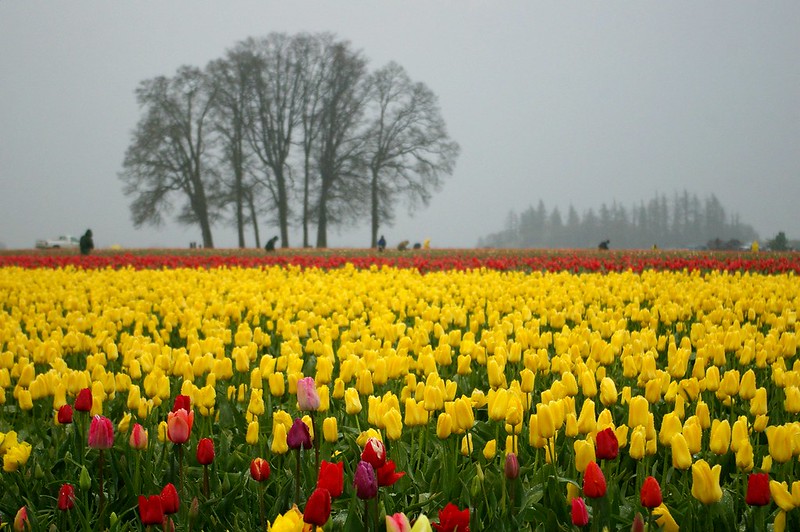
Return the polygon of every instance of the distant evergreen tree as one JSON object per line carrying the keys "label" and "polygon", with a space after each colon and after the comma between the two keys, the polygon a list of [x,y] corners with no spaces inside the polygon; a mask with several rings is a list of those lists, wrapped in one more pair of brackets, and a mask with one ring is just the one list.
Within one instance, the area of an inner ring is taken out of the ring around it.
{"label": "distant evergreen tree", "polygon": [[674,193],[671,203],[665,194],[659,192],[650,200],[629,208],[613,200],[610,207],[603,202],[596,213],[591,207],[580,216],[574,206],[570,205],[565,222],[558,207],[548,210],[541,198],[535,208],[529,205],[519,216],[510,211],[503,230],[488,235],[479,239],[479,246],[488,247],[595,248],[600,242],[608,239],[612,248],[649,248],[654,245],[663,248],[692,247],[704,245],[712,241],[730,242],[736,240],[746,243],[759,237],[751,226],[741,222],[738,213],[728,217],[718,198],[713,194],[702,201],[695,195],[685,190],[680,193]]}

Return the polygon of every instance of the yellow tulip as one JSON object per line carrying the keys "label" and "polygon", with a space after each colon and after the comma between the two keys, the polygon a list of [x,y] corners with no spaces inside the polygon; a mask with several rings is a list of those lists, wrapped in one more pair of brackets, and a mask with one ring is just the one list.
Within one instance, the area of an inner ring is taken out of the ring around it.
{"label": "yellow tulip", "polygon": [[768,427],[766,431],[768,442],[769,453],[773,461],[780,463],[786,463],[792,458],[793,452],[793,432],[791,427],[786,425]]}
{"label": "yellow tulip", "polygon": [[695,416],[691,416],[684,425],[682,431],[690,453],[695,454],[700,452],[702,447],[702,429],[699,422]]}
{"label": "yellow tulip", "polygon": [[754,468],[754,451],[749,439],[743,441],[736,452],[736,461],[737,467],[743,471],[748,472]]}
{"label": "yellow tulip", "polygon": [[338,423],[336,417],[326,417],[323,421],[323,435],[326,442],[330,443],[334,443],[338,441]]}
{"label": "yellow tulip", "polygon": [[468,433],[462,438],[461,447],[461,454],[466,457],[470,455],[473,448],[472,439],[472,433]]}
{"label": "yellow tulip", "polygon": [[506,413],[509,403],[509,395],[506,389],[500,389],[489,394],[489,418],[494,421],[504,421],[506,417]]}
{"label": "yellow tulip", "polygon": [[573,444],[575,455],[575,464],[576,470],[580,473],[584,472],[589,462],[596,461],[596,457],[594,443],[590,440],[575,440]]}
{"label": "yellow tulip", "polygon": [[607,407],[616,403],[618,398],[615,382],[609,377],[602,378],[600,385],[600,400],[603,405]]}
{"label": "yellow tulip", "polygon": [[660,443],[663,445],[669,445],[675,435],[681,432],[682,426],[680,418],[673,412],[666,413],[662,420],[661,427],[658,438]]}
{"label": "yellow tulip", "polygon": [[672,516],[667,507],[662,503],[659,507],[653,508],[652,513],[656,516],[656,524],[665,532],[679,532],[679,526]]}
{"label": "yellow tulip", "polygon": [[33,405],[32,396],[30,391],[26,389],[19,390],[18,399],[18,405],[21,410],[26,411],[33,409]]}
{"label": "yellow tulip", "polygon": [[578,431],[582,434],[588,434],[595,431],[597,425],[595,411],[595,403],[590,399],[586,399],[583,404],[580,414],[577,421],[578,423]]}
{"label": "yellow tulip", "polygon": [[279,423],[273,427],[271,451],[276,454],[285,454],[289,450],[287,442],[287,431],[284,425]]}
{"label": "yellow tulip", "polygon": [[285,384],[284,377],[283,373],[277,372],[269,375],[268,380],[270,391],[273,397],[282,397],[285,393]]}
{"label": "yellow tulip", "polygon": [[740,375],[738,370],[729,370],[724,373],[720,386],[720,390],[726,395],[731,397],[737,395],[739,391],[740,381]]}
{"label": "yellow tulip", "polygon": [[688,469],[692,464],[692,456],[686,441],[682,433],[675,433],[671,441],[672,459],[672,464],[675,469],[682,470]]}
{"label": "yellow tulip", "polygon": [[536,415],[538,434],[539,437],[547,439],[553,437],[555,434],[555,426],[551,410],[549,405],[539,403],[536,407],[537,412]]}
{"label": "yellow tulip", "polygon": [[763,415],[758,415],[753,423],[753,430],[760,433],[765,431],[768,425],[769,421],[769,416]]}
{"label": "yellow tulip", "polygon": [[403,426],[401,414],[396,408],[390,408],[383,416],[383,422],[385,426],[386,434],[388,440],[399,440],[402,435],[402,430]]}
{"label": "yellow tulip", "polygon": [[453,424],[452,418],[449,414],[445,413],[441,413],[438,417],[437,422],[437,437],[440,439],[445,439],[449,437],[452,432]]}
{"label": "yellow tulip", "polygon": [[741,446],[746,442],[749,442],[748,419],[744,416],[740,416],[734,423],[732,428],[731,443],[730,447],[732,451],[737,452]]}
{"label": "yellow tulip", "polygon": [[646,398],[641,396],[636,396],[631,398],[629,408],[628,426],[632,429],[634,429],[638,426],[645,426],[648,424],[649,412],[649,404]]}
{"label": "yellow tulip", "polygon": [[483,454],[486,460],[492,460],[496,454],[497,443],[495,439],[487,441],[483,449]]}
{"label": "yellow tulip", "polygon": [[257,445],[259,438],[259,424],[257,420],[252,420],[248,425],[246,436],[246,442],[250,445]]}
{"label": "yellow tulip", "polygon": [[718,502],[722,497],[722,491],[719,482],[721,467],[718,463],[712,468],[705,460],[701,459],[692,465],[692,494],[696,499],[705,504],[712,504]]}
{"label": "yellow tulip", "polygon": [[769,483],[771,496],[775,502],[784,512],[788,512],[795,508],[797,504],[789,490],[786,482],[779,482],[771,479]]}
{"label": "yellow tulip", "polygon": [[458,428],[463,431],[469,431],[474,425],[475,421],[473,409],[471,401],[466,397],[461,397],[455,401],[455,423]]}
{"label": "yellow tulip", "polygon": [[730,447],[731,433],[730,425],[728,420],[718,421],[720,420],[715,419],[712,424],[709,447],[713,453],[720,455],[727,453]]}
{"label": "yellow tulip", "polygon": [[21,442],[8,448],[3,456],[3,470],[7,472],[12,472],[17,471],[19,467],[26,464],[30,456],[32,448],[28,442]]}
{"label": "yellow tulip", "polygon": [[505,422],[510,425],[515,426],[521,424],[523,417],[524,409],[520,398],[514,393],[509,393],[508,404],[505,415]]}
{"label": "yellow tulip", "polygon": [[789,413],[795,414],[800,412],[800,389],[796,386],[789,386],[784,389],[785,395],[784,406],[784,410]]}
{"label": "yellow tulip", "polygon": [[639,460],[643,459],[646,453],[646,432],[644,426],[638,425],[633,431],[630,438],[629,453],[632,459]]}
{"label": "yellow tulip", "polygon": [[743,400],[752,400],[756,393],[756,378],[753,369],[748,369],[742,376],[739,386],[738,395]]}
{"label": "yellow tulip", "polygon": [[710,417],[709,408],[707,404],[699,400],[695,408],[695,415],[699,418],[702,430],[707,430],[711,425],[711,421]]}
{"label": "yellow tulip", "polygon": [[349,415],[356,415],[360,413],[363,407],[360,398],[359,394],[357,389],[351,387],[346,390],[344,396],[346,413]]}

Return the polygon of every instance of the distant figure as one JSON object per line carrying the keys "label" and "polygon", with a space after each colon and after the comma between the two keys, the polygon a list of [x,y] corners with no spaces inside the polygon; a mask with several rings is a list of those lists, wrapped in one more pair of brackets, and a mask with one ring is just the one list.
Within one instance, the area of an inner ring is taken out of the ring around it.
{"label": "distant figure", "polygon": [[265,250],[268,251],[274,251],[275,249],[275,245],[279,238],[278,236],[274,236],[273,238],[269,239],[265,246]]}
{"label": "distant figure", "polygon": [[608,250],[609,248],[609,246],[610,240],[604,240],[598,245],[598,249],[601,250]]}
{"label": "distant figure", "polygon": [[417,242],[413,245],[413,249],[418,250],[422,248],[421,244]]}
{"label": "distant figure", "polygon": [[92,233],[91,229],[87,229],[85,233],[81,237],[79,241],[80,253],[83,255],[88,255],[94,247]]}
{"label": "distant figure", "polygon": [[426,238],[423,242],[423,249],[430,249],[430,238]]}
{"label": "distant figure", "polygon": [[408,249],[409,241],[407,240],[403,240],[405,241],[400,242],[397,249],[400,251],[404,251]]}
{"label": "distant figure", "polygon": [[385,250],[386,246],[386,241],[383,235],[382,234],[380,238],[377,242],[377,248],[379,252],[381,252]]}
{"label": "distant figure", "polygon": [[756,253],[759,251],[759,244],[757,240],[753,240],[750,248],[751,252]]}

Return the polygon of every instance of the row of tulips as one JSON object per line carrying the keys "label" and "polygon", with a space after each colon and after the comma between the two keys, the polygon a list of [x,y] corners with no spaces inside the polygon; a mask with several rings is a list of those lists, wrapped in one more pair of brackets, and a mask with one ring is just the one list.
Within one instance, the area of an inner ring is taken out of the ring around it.
{"label": "row of tulips", "polygon": [[463,529],[578,526],[622,528],[652,520],[665,528],[696,527],[710,515],[725,528],[796,527],[799,487],[794,468],[800,454],[800,368],[796,363],[796,301],[800,294],[792,276],[667,273],[588,275],[506,273],[485,271],[420,274],[404,270],[365,271],[345,268],[336,271],[264,270],[161,271],[3,270],[0,278],[3,312],[0,316],[0,453],[3,459],[0,500],[1,519],[36,528],[127,530],[158,524],[158,502],[170,484],[178,494],[178,511],[160,519],[176,529],[295,529],[306,520],[329,529]]}
{"label": "row of tulips", "polygon": [[330,269],[352,266],[361,269],[388,267],[395,268],[412,268],[421,272],[478,269],[485,268],[503,271],[590,272],[655,271],[709,271],[754,272],[773,274],[793,272],[800,273],[800,253],[741,252],[631,251],[559,250],[546,251],[506,250],[427,250],[404,253],[382,253],[360,250],[341,250],[320,254],[312,254],[289,250],[266,255],[261,250],[207,250],[190,254],[160,253],[145,250],[137,253],[105,250],[90,256],[84,256],[64,251],[17,254],[0,254],[0,267],[45,268],[59,268],[72,267],[93,269],[108,268],[160,269],[165,268],[257,268],[273,266]]}

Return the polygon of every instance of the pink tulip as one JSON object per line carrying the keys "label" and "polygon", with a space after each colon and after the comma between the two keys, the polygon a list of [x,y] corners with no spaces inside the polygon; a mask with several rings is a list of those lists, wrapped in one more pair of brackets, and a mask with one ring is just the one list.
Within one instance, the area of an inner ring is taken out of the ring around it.
{"label": "pink tulip", "polygon": [[405,514],[401,513],[396,513],[391,516],[387,515],[385,519],[386,519],[386,528],[387,532],[410,532],[411,528],[409,520]]}
{"label": "pink tulip", "polygon": [[130,447],[137,450],[143,450],[147,448],[148,444],[148,433],[141,424],[137,423],[133,427],[129,440]]}
{"label": "pink tulip", "polygon": [[114,429],[111,420],[104,416],[96,415],[92,418],[90,426],[88,440],[88,444],[90,448],[99,449],[108,449],[112,447],[114,442]]}
{"label": "pink tulip", "polygon": [[297,398],[299,409],[303,411],[316,411],[320,405],[320,398],[317,391],[313,377],[305,377],[297,381]]}
{"label": "pink tulip", "polygon": [[170,441],[176,444],[182,444],[188,441],[193,424],[194,412],[190,412],[184,409],[179,409],[175,412],[168,413],[167,428],[167,436]]}

